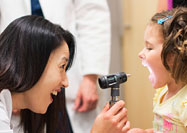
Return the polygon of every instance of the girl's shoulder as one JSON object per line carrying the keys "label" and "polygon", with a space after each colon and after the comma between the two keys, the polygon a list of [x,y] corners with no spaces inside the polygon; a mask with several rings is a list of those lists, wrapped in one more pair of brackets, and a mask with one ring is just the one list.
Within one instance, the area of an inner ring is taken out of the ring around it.
{"label": "girl's shoulder", "polygon": [[181,103],[182,107],[184,107],[185,108],[186,106],[186,112],[187,110],[187,84],[183,89],[182,96],[180,97],[182,102]]}
{"label": "girl's shoulder", "polygon": [[[177,94],[173,96],[173,97],[168,100],[169,101],[175,100],[176,101],[177,100],[179,104],[179,101],[181,105],[186,106],[187,106],[187,85],[186,85],[178,92],[177,93]],[[167,85],[161,88],[157,89],[153,99],[153,105],[155,105],[159,100],[167,91],[168,90]]]}
{"label": "girl's shoulder", "polygon": [[184,88],[183,95],[184,96],[180,98],[182,98],[181,103],[180,107],[181,105],[181,110],[180,114],[182,114],[180,116],[182,120],[182,122],[183,122],[185,127],[187,128],[187,84]]}
{"label": "girl's shoulder", "polygon": [[[187,85],[186,85],[182,88],[182,90],[181,90],[181,94],[179,98],[181,99],[181,105],[182,105],[182,107],[186,107],[186,109],[187,109]],[[187,111],[187,110],[186,111]]]}
{"label": "girl's shoulder", "polygon": [[164,86],[164,87],[156,89],[156,91],[153,98],[153,105],[155,105],[158,101],[161,95],[163,95],[167,90],[167,86]]}

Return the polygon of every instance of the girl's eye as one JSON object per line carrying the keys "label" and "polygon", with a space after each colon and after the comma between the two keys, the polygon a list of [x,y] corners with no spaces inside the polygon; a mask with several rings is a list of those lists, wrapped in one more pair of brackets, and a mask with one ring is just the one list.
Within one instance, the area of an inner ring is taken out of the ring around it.
{"label": "girl's eye", "polygon": [[152,48],[147,47],[146,49],[148,50],[152,50]]}

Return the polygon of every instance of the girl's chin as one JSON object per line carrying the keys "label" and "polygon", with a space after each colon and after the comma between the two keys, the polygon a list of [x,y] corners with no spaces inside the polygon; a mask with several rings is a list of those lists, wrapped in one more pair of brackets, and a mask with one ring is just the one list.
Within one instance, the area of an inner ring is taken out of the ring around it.
{"label": "girl's chin", "polygon": [[155,77],[150,74],[149,76],[149,80],[151,83],[153,88],[155,89],[163,87],[165,85],[163,85],[156,80],[156,78],[153,78]]}
{"label": "girl's chin", "polygon": [[149,80],[152,84],[153,86],[154,84],[154,78],[151,73],[148,78]]}
{"label": "girl's chin", "polygon": [[157,87],[155,83],[155,79],[150,73],[149,77],[150,78],[148,78],[152,85],[152,87],[156,89]]}

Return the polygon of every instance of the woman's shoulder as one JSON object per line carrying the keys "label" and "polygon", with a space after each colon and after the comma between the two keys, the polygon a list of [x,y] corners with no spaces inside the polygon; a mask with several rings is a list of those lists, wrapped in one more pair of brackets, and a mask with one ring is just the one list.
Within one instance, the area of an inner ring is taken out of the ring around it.
{"label": "woman's shoulder", "polygon": [[0,93],[0,98],[2,98],[5,97],[3,98],[7,97],[11,97],[11,92],[7,89],[3,89]]}
{"label": "woman's shoulder", "polygon": [[1,91],[0,94],[0,133],[3,132],[10,133],[14,132],[11,129],[10,124],[10,120],[12,112],[12,103],[11,94],[9,90],[5,89]]}
{"label": "woman's shoulder", "polygon": [[[12,113],[12,99],[10,91],[7,89],[3,89],[0,93],[0,105],[6,107],[5,109],[8,111],[11,111]],[[10,115],[9,116],[10,118]]]}

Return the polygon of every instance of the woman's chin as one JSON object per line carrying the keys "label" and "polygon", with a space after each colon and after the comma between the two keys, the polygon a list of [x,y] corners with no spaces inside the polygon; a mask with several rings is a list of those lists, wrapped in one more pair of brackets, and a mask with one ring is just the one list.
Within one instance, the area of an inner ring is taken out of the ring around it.
{"label": "woman's chin", "polygon": [[41,107],[38,109],[32,109],[31,111],[38,114],[45,114],[47,112],[47,108],[41,108]]}
{"label": "woman's chin", "polygon": [[47,110],[48,109],[44,109],[37,112],[40,114],[45,114]]}

